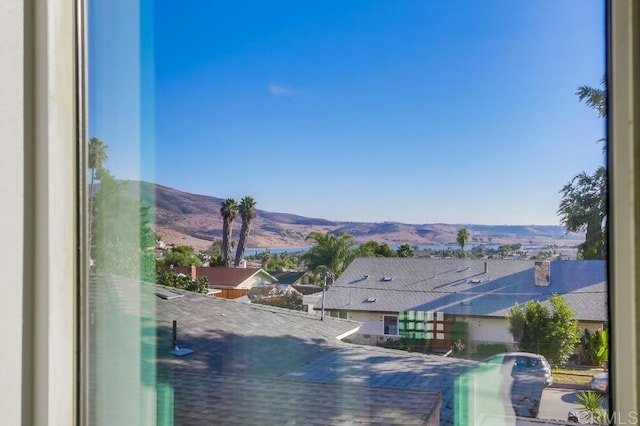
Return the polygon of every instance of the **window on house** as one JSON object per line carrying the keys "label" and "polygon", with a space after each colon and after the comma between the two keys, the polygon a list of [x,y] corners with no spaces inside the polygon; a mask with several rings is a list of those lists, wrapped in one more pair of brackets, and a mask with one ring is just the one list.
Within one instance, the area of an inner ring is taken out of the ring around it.
{"label": "window on house", "polygon": [[344,319],[348,319],[348,315],[347,311],[341,310],[337,310],[339,311],[331,311],[331,316],[334,317]]}
{"label": "window on house", "polygon": [[384,334],[387,335],[398,335],[398,317],[396,316],[385,316],[383,317],[384,329]]}

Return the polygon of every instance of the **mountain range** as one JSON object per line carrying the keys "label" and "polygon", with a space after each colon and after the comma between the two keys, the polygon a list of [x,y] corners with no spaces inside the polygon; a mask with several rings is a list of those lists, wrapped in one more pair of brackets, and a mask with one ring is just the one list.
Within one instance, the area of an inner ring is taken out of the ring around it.
{"label": "mountain range", "polygon": [[[353,236],[356,243],[375,241],[395,246],[407,243],[412,245],[447,244],[456,245],[457,230],[464,226],[470,233],[470,244],[531,244],[540,246],[553,244],[564,247],[574,247],[584,241],[584,233],[566,233],[565,227],[544,225],[489,225],[436,223],[432,224],[409,224],[394,222],[346,222],[306,217],[289,213],[270,212],[258,209],[256,218],[253,223],[247,248],[305,247],[311,244],[304,239],[312,232],[344,232]],[[222,221],[219,211],[223,198],[193,194],[149,182],[127,181],[132,191],[138,193],[145,204],[150,205],[154,230],[166,244],[190,245],[197,249],[207,249],[213,242],[222,239]],[[233,226],[233,239],[237,238],[241,223],[238,217]]]}

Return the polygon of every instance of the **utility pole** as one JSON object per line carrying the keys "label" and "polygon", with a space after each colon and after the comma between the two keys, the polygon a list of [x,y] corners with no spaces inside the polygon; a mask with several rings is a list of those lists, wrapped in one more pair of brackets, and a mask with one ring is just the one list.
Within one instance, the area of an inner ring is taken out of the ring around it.
{"label": "utility pole", "polygon": [[321,317],[321,321],[324,319],[325,303],[326,286],[327,276],[326,271],[324,274],[324,278],[322,290],[323,290],[322,297],[322,302]]}

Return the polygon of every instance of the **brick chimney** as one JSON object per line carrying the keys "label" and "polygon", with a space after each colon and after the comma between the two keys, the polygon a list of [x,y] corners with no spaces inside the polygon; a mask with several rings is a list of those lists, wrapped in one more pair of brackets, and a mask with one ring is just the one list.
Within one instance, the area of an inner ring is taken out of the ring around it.
{"label": "brick chimney", "polygon": [[550,261],[536,261],[534,268],[534,282],[535,286],[541,286],[545,287],[550,285]]}
{"label": "brick chimney", "polygon": [[197,278],[197,270],[196,266],[192,264],[191,267],[191,277],[194,282]]}

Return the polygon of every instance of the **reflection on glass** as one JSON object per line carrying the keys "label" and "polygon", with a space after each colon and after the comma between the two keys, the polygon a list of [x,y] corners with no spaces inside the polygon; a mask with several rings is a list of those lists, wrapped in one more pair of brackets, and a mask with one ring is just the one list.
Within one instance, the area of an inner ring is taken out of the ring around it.
{"label": "reflection on glass", "polygon": [[390,424],[512,424],[527,418],[563,418],[581,408],[577,396],[564,398],[555,412],[547,404],[550,385],[576,375],[586,390],[592,375],[604,371],[608,362],[605,140],[606,92],[604,85],[604,6],[600,1],[444,3],[422,2],[260,2],[239,5],[205,0],[189,3],[90,0],[89,4],[90,126],[88,185],[91,230],[90,333],[90,420],[97,424],[336,424],[354,422]]}

